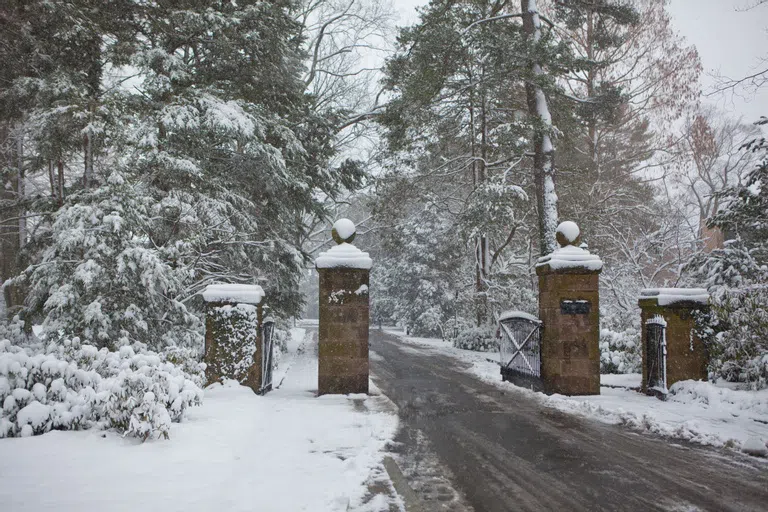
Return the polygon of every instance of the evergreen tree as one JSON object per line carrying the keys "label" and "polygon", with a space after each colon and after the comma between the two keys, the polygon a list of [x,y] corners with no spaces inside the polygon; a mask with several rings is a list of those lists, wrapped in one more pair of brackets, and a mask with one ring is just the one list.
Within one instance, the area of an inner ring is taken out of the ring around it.
{"label": "evergreen tree", "polygon": [[[37,215],[28,250],[32,263],[23,276],[30,286],[27,310],[43,314],[48,337],[81,335],[103,345],[140,341],[159,347],[175,344],[199,346],[202,334],[196,293],[213,281],[258,282],[265,286],[272,310],[285,315],[298,313],[302,303],[297,284],[307,258],[300,245],[308,227],[286,219],[325,215],[323,199],[359,185],[363,173],[352,161],[331,167],[336,120],[330,111],[319,117],[301,79],[303,58],[300,26],[292,17],[288,1],[217,3],[182,0],[170,3],[94,2],[84,1],[63,5],[40,2],[20,7],[25,19],[17,25],[60,41],[60,30],[68,44],[56,55],[57,45],[35,40],[30,46],[35,52],[51,52],[40,58],[51,67],[16,68],[2,100],[24,99],[19,112],[27,121],[28,154],[34,155],[35,171],[42,174],[45,162],[66,163],[67,188],[52,201],[40,195],[30,205]],[[9,56],[16,59],[22,53],[17,48]],[[111,18],[122,12],[119,24]],[[77,167],[83,171],[71,179]]]}
{"label": "evergreen tree", "polygon": [[[747,143],[744,150],[762,153],[763,158],[760,164],[748,174],[743,182],[719,192],[716,199],[724,206],[707,222],[710,228],[717,227],[723,231],[727,240],[724,247],[694,259],[690,264],[694,277],[705,282],[712,296],[710,312],[704,315],[702,330],[708,342],[712,358],[711,367],[714,373],[731,381],[746,382],[756,389],[768,386],[768,145],[763,137]],[[768,124],[765,117],[758,124]]]}

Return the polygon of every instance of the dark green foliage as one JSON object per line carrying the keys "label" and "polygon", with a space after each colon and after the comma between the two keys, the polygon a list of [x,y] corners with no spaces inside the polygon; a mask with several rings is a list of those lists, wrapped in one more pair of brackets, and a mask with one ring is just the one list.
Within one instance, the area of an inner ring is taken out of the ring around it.
{"label": "dark green foliage", "polygon": [[[705,282],[712,295],[711,310],[699,320],[702,337],[707,341],[712,358],[711,369],[717,375],[731,381],[745,382],[756,388],[768,387],[768,158],[764,157],[762,161],[740,184],[717,194],[724,207],[707,221],[709,227],[723,230],[726,240],[725,247],[695,258],[688,264],[693,276]],[[765,153],[768,149],[763,138],[746,143],[744,150]],[[768,124],[764,117],[758,124]]]}
{"label": "dark green foliage", "polygon": [[[291,2],[277,0],[136,2],[129,0],[50,2],[10,1],[0,14],[8,27],[0,36],[0,127],[23,134],[25,171],[46,181],[50,164],[64,170],[63,194],[28,195],[24,208],[38,219],[25,247],[30,261],[28,312],[48,316],[52,334],[91,336],[100,344],[134,341],[196,344],[203,330],[191,327],[190,316],[201,314],[195,294],[211,282],[257,282],[265,288],[270,306],[281,316],[299,313],[303,300],[297,285],[309,257],[300,246],[308,231],[304,219],[326,215],[325,201],[361,185],[365,175],[358,162],[347,160],[334,167],[336,128],[343,112],[317,111],[314,98],[304,92],[302,27],[293,17]],[[79,248],[68,242],[74,236],[88,239],[94,245]],[[156,276],[158,290],[145,284],[148,266]],[[146,255],[131,268],[119,265],[132,255]],[[97,278],[81,282],[95,263]],[[177,330],[196,330],[181,337]],[[119,221],[113,227],[104,218]]]}

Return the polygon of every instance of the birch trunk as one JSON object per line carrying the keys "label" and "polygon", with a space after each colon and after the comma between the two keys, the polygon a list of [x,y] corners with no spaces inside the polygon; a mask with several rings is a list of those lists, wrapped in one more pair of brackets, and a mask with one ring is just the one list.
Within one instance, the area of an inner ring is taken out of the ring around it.
{"label": "birch trunk", "polygon": [[[551,136],[553,130],[551,116],[544,92],[536,81],[545,74],[541,64],[536,57],[532,57],[529,64],[533,81],[526,83],[526,93],[529,112],[536,121],[534,136],[534,173],[539,221],[539,242],[541,254],[548,254],[557,247],[555,240],[555,230],[558,222],[557,197],[555,190],[555,165],[554,161],[555,151]],[[521,0],[523,15],[523,26],[532,50],[536,48],[541,38],[541,24],[536,0]]]}

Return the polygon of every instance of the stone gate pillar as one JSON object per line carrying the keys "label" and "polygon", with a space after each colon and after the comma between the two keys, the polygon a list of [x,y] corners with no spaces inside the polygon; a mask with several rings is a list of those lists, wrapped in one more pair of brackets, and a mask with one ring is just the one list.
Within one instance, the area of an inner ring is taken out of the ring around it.
{"label": "stone gate pillar", "polygon": [[574,222],[566,221],[557,226],[556,237],[560,247],[551,253],[540,258],[536,266],[539,283],[539,317],[543,323],[541,342],[541,376],[545,392],[572,395],[600,394],[599,305],[599,274],[602,269],[602,262],[599,257],[580,247],[580,230]]}
{"label": "stone gate pillar", "polygon": [[[698,288],[659,288],[642,290],[638,302],[641,309],[641,332],[643,369],[642,380],[642,390],[648,394],[665,395],[669,387],[676,382],[683,380],[707,380],[708,355],[703,342],[696,333],[694,312],[708,307],[709,296],[707,290]],[[661,340],[649,340],[650,324],[660,325]],[[654,373],[651,379],[653,383],[649,387],[649,366]],[[660,351],[657,345],[661,341],[664,345],[664,350]],[[658,353],[665,357],[659,362]]]}
{"label": "stone gate pillar", "polygon": [[333,225],[332,236],[338,245],[320,254],[315,263],[319,274],[319,336],[318,341],[319,363],[318,394],[368,393],[369,369],[369,349],[368,345],[369,327],[369,274],[372,262],[368,254],[351,245],[356,233],[355,225],[349,219],[340,219]]}
{"label": "stone gate pillar", "polygon": [[207,384],[217,382],[222,378],[233,379],[249,387],[258,393],[261,387],[262,365],[260,328],[262,301],[264,294],[263,289],[257,285],[231,284],[211,284],[201,293],[206,303],[205,348],[204,361],[206,365],[205,373]]}

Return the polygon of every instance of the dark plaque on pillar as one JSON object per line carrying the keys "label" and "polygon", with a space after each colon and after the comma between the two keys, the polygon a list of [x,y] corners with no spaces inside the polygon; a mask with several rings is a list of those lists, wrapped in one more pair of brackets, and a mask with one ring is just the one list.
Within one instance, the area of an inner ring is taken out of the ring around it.
{"label": "dark plaque on pillar", "polygon": [[318,354],[319,359],[318,394],[368,393],[369,367],[368,344],[369,312],[369,273],[372,262],[368,255],[351,244],[355,236],[355,225],[347,219],[340,219],[333,226],[332,235],[338,245],[323,253],[315,260],[319,276],[319,321]]}

